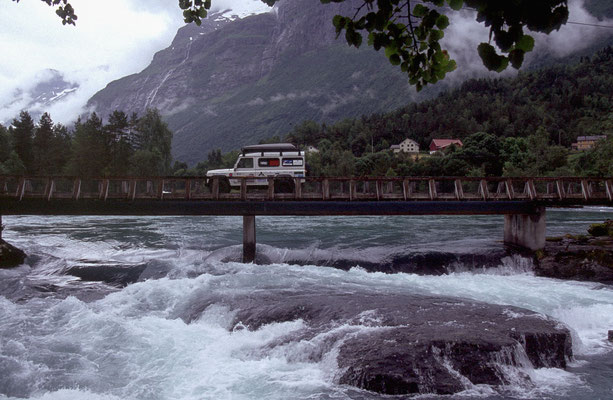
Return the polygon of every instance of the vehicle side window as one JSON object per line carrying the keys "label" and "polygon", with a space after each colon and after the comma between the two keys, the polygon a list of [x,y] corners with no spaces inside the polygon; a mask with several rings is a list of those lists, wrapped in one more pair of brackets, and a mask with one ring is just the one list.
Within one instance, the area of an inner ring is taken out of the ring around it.
{"label": "vehicle side window", "polygon": [[260,158],[258,161],[258,166],[261,167],[278,167],[280,166],[280,162],[278,158]]}
{"label": "vehicle side window", "polygon": [[253,158],[252,158],[242,157],[244,158],[240,158],[236,166],[236,168],[253,168],[254,165]]}
{"label": "vehicle side window", "polygon": [[301,158],[283,158],[282,161],[282,165],[285,166],[303,166],[304,164],[303,159]]}

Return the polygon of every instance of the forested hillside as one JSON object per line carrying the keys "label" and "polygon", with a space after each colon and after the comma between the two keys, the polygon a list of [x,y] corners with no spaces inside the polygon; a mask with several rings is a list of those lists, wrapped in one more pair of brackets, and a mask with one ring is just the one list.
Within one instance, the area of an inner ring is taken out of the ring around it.
{"label": "forested hillside", "polygon": [[168,174],[170,170],[171,158],[170,152],[172,133],[162,120],[158,111],[149,109],[141,118],[134,114],[130,117],[120,111],[115,111],[108,116],[106,125],[94,112],[84,121],[79,119],[71,130],[60,124],[54,124],[49,113],[44,113],[36,124],[27,111],[22,111],[7,129],[0,124],[0,174],[23,175],[67,175],[88,177],[95,176],[147,176]]}
{"label": "forested hillside", "polygon": [[[302,147],[315,146],[320,151],[309,155],[310,174],[331,176],[468,175],[613,175],[613,49],[608,47],[573,65],[556,66],[520,74],[516,78],[469,80],[457,89],[426,102],[409,104],[393,112],[348,119],[329,125],[306,120],[283,137],[270,137],[268,141],[289,141]],[[52,122],[46,113],[36,125],[25,111],[7,128],[0,126],[0,173],[23,174],[122,175],[156,175],[173,173],[177,175],[203,175],[207,169],[229,166],[236,160],[236,151],[224,154],[219,150],[212,151],[193,169],[179,159],[171,169],[170,145],[172,134],[157,111],[149,109],[141,119],[136,116],[129,118],[122,110],[111,113],[106,124],[95,114],[70,129]],[[415,139],[425,151],[433,138],[459,138],[465,143],[462,148],[450,148],[444,154],[395,155],[389,150],[390,146],[407,138]],[[570,146],[578,136],[610,135],[593,150],[588,152],[571,152]]]}
{"label": "forested hillside", "polygon": [[[369,115],[329,125],[306,121],[292,130],[285,139],[302,147],[315,146],[321,151],[310,156],[311,174],[318,175],[370,176],[381,175],[542,175],[552,174],[571,175],[576,174],[613,175],[613,138],[605,141],[594,152],[571,154],[570,146],[578,136],[613,134],[613,49],[608,47],[573,65],[561,65],[521,74],[515,78],[470,80],[457,89],[442,95],[433,100],[410,104],[390,113]],[[433,138],[458,138],[464,141],[463,149],[450,149],[445,155],[412,157],[393,155],[389,149],[390,145],[399,143],[407,137],[418,142],[425,151]],[[206,169],[228,164],[234,157],[212,152],[206,161],[199,164],[191,173],[202,173]],[[190,173],[182,168],[179,173]]]}

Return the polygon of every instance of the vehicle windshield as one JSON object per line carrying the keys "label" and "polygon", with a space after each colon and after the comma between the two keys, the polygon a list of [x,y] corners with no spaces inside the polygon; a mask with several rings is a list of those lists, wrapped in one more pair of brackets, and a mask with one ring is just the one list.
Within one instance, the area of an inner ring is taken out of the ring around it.
{"label": "vehicle windshield", "polygon": [[243,157],[238,160],[235,168],[253,168],[254,163],[253,162],[253,158]]}

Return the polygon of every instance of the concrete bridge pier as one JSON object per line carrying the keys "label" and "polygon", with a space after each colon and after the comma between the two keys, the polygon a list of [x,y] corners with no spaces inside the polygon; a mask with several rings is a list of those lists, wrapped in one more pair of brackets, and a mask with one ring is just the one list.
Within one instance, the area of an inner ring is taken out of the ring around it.
{"label": "concrete bridge pier", "polygon": [[256,234],[255,215],[243,215],[243,255],[242,259],[243,263],[251,263],[255,261],[256,247]]}
{"label": "concrete bridge pier", "polygon": [[539,250],[545,248],[546,236],[546,214],[545,207],[538,206],[533,214],[509,214],[505,215],[504,233],[504,243],[521,247],[533,250]]}

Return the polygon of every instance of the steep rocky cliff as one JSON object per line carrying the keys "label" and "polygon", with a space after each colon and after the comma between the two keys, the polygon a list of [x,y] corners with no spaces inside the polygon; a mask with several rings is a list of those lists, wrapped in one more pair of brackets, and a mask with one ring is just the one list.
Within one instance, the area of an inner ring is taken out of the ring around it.
{"label": "steep rocky cliff", "polygon": [[217,148],[228,150],[277,134],[283,135],[303,120],[332,121],[346,117],[387,110],[408,102],[415,91],[408,86],[403,75],[389,64],[383,54],[367,49],[349,48],[342,38],[337,40],[331,21],[335,14],[351,14],[355,7],[350,3],[323,5],[314,0],[288,0],[280,3],[272,12],[235,20],[213,16],[199,27],[192,25],[181,28],[170,47],[157,53],[148,67],[141,72],[113,82],[90,99],[89,106],[104,117],[115,109],[142,114],[147,107],[158,107],[175,133],[173,151],[176,159],[194,163],[204,159],[208,151]]}

